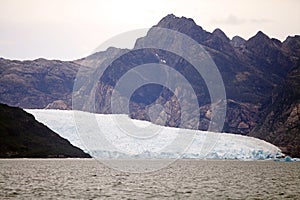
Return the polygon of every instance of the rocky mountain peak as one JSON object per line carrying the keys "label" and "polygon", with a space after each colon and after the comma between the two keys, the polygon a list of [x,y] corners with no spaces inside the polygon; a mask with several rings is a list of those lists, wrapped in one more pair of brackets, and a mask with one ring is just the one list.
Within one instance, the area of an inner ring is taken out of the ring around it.
{"label": "rocky mountain peak", "polygon": [[261,31],[258,31],[257,34],[249,39],[246,44],[247,44],[247,47],[253,48],[258,49],[256,48],[261,48],[263,46],[272,46],[273,43],[272,42],[270,38],[265,34]]}
{"label": "rocky mountain peak", "polygon": [[292,64],[290,59],[289,56],[287,56],[286,52],[282,50],[282,44],[279,40],[275,39],[271,39],[265,34],[261,31],[259,31],[256,35],[249,39],[246,43],[246,50],[249,51],[249,56],[257,58],[251,62],[259,66],[260,70],[270,73],[271,73],[277,76],[279,75],[284,78],[288,71],[288,70]]}
{"label": "rocky mountain peak", "polygon": [[266,49],[264,48],[273,48],[271,49],[277,48],[278,45],[275,44],[278,42],[273,42],[272,39],[265,34],[261,31],[258,31],[256,35],[250,38],[246,43],[247,49],[252,50],[254,52],[260,53],[260,51],[264,51],[264,53]]}
{"label": "rocky mountain peak", "polygon": [[240,48],[244,46],[246,42],[247,41],[243,38],[239,36],[234,36],[230,42],[231,45],[236,48]]}
{"label": "rocky mountain peak", "polygon": [[193,19],[184,17],[178,17],[173,14],[169,14],[161,20],[159,22],[155,27],[167,28],[173,30],[183,33],[191,37],[198,42],[200,42],[200,43],[206,40],[211,34],[202,29],[202,27],[197,25]]}
{"label": "rocky mountain peak", "polygon": [[234,54],[233,49],[230,43],[230,40],[223,31],[217,28],[217,29],[214,30],[213,33],[209,33],[208,36],[205,41],[204,41],[200,44],[203,44],[213,49],[217,50],[226,54]]}
{"label": "rocky mountain peak", "polygon": [[297,35],[293,36],[288,36],[286,40],[283,43],[283,45],[292,55],[298,57],[296,56],[300,54],[300,35]]}
{"label": "rocky mountain peak", "polygon": [[229,41],[229,39],[226,35],[221,29],[218,28],[214,30],[212,34],[214,36],[219,38],[223,41]]}
{"label": "rocky mountain peak", "polygon": [[[177,29],[182,27],[183,26],[187,27],[186,28],[190,27],[197,26],[193,19],[184,17],[178,17],[173,14],[170,14],[165,17],[161,19],[157,25],[157,27],[168,28],[176,30]],[[202,27],[198,26],[201,30],[203,30]]]}
{"label": "rocky mountain peak", "polygon": [[256,32],[258,33],[252,38],[268,39],[270,39],[266,34],[261,31]]}
{"label": "rocky mountain peak", "polygon": [[296,41],[300,42],[300,35],[297,35],[293,36],[288,36],[284,42],[283,43],[285,44],[290,43],[296,40]]}

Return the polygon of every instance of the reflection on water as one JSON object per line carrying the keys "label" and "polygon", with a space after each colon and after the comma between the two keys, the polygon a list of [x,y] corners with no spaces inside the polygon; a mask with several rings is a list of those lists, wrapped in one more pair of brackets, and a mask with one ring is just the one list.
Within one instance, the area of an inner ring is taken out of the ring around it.
{"label": "reflection on water", "polygon": [[0,199],[46,199],[50,198],[55,199],[142,199],[148,198],[155,199],[202,199],[251,198],[259,199],[290,198],[295,199],[300,198],[300,162],[287,163],[268,161],[213,161],[183,160],[177,161],[168,167],[158,171],[150,173],[135,174],[122,172],[111,169],[93,159],[0,159]]}

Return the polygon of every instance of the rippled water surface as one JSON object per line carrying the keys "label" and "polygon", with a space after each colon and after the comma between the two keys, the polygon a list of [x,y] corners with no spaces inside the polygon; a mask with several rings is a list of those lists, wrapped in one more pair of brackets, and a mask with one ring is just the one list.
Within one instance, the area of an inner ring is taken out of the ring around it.
{"label": "rippled water surface", "polygon": [[0,199],[280,199],[285,198],[300,199],[300,162],[287,163],[268,161],[213,161],[183,160],[177,161],[169,166],[156,172],[135,174],[113,170],[97,161],[92,159],[0,159]]}

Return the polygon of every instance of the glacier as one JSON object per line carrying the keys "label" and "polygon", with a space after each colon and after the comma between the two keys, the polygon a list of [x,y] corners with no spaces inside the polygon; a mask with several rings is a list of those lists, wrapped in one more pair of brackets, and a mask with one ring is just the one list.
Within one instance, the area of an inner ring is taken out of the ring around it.
{"label": "glacier", "polygon": [[[70,141],[73,145],[78,147],[89,153],[92,157],[99,158],[183,158],[206,159],[215,159],[258,160],[275,159],[283,156],[279,148],[269,143],[259,139],[251,137],[227,133],[217,133],[205,131],[174,128],[155,125],[149,122],[131,119],[126,115],[120,114],[97,114],[80,111],[66,110],[26,109],[25,111],[33,115],[36,120],[44,124],[64,138]],[[95,120],[98,124],[93,124]],[[133,133],[129,131],[134,129]]]}

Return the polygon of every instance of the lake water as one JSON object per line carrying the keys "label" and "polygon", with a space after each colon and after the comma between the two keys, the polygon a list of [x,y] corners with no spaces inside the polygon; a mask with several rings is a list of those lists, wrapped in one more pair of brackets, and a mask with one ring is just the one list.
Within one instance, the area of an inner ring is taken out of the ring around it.
{"label": "lake water", "polygon": [[296,199],[300,199],[300,162],[287,163],[270,161],[220,161],[180,160],[163,169],[149,173],[128,173],[114,170],[93,159],[0,159],[0,199],[148,199],[264,199],[281,199],[285,198]]}

